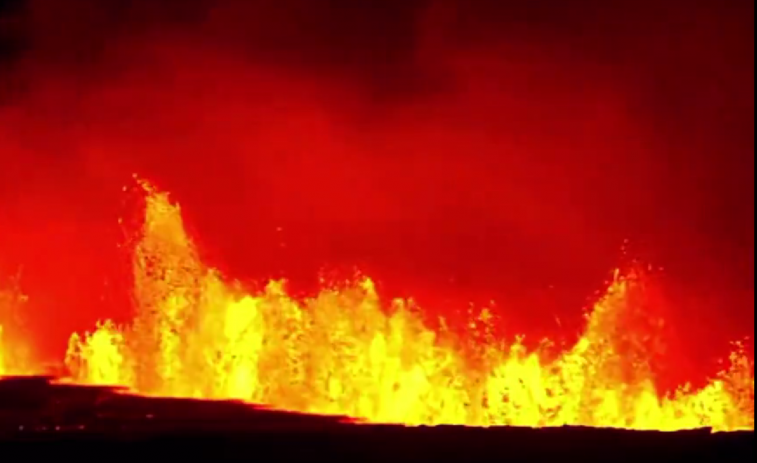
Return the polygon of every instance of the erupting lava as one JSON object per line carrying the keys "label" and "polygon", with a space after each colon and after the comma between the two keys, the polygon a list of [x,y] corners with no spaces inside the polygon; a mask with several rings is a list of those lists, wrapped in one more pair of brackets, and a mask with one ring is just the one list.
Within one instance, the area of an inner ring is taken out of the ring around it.
{"label": "erupting lava", "polygon": [[[731,355],[730,366],[698,391],[686,386],[667,396],[656,389],[650,366],[651,354],[644,350],[643,333],[635,332],[623,324],[638,310],[634,295],[640,288],[636,274],[618,274],[588,315],[584,334],[573,347],[554,353],[547,346],[530,353],[519,341],[509,345],[496,341],[491,332],[490,312],[484,311],[475,321],[479,335],[471,339],[454,335],[448,328],[430,329],[410,301],[397,300],[383,307],[369,278],[342,287],[326,287],[311,299],[295,300],[287,295],[283,282],[271,281],[260,294],[250,294],[201,262],[194,245],[185,231],[179,207],[169,201],[168,195],[144,183],[147,203],[144,226],[133,256],[135,315],[132,325],[120,327],[109,321],[101,322],[93,332],[71,337],[65,362],[73,381],[90,384],[123,385],[140,394],[213,399],[240,399],[288,410],[322,414],[341,414],[367,421],[410,424],[518,425],[534,427],[572,425],[668,430],[710,426],[717,430],[753,429],[754,380],[751,361],[740,351]],[[0,353],[0,370],[22,367],[15,340],[7,340]],[[0,305],[12,303],[0,298]]]}

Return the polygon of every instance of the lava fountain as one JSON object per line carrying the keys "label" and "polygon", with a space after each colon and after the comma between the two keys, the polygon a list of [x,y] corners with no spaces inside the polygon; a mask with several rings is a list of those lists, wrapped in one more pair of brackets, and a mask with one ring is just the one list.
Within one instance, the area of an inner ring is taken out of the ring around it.
{"label": "lava fountain", "polygon": [[[361,421],[415,425],[458,424],[476,426],[507,425],[538,427],[569,425],[665,430],[711,427],[720,431],[754,428],[754,378],[752,361],[738,348],[730,357],[730,365],[699,390],[685,384],[672,393],[663,393],[655,384],[651,362],[654,354],[648,347],[649,332],[637,327],[640,314],[639,293],[644,290],[639,272],[616,272],[605,293],[586,315],[586,327],[576,344],[558,349],[547,341],[531,351],[519,340],[508,343],[494,337],[492,311],[482,310],[467,327],[473,336],[464,336],[448,328],[442,319],[435,328],[411,300],[382,301],[369,277],[338,285],[324,285],[318,294],[304,299],[289,296],[284,281],[270,281],[261,292],[251,292],[201,261],[194,243],[184,228],[180,207],[169,200],[168,195],[141,181],[146,201],[144,221],[133,254],[135,317],[127,327],[102,320],[91,333],[72,334],[64,363],[75,383],[123,386],[141,395],[217,399],[236,399],[304,413],[346,415]],[[18,365],[18,339],[7,339],[0,352],[0,372]],[[7,296],[0,304],[10,305]]]}

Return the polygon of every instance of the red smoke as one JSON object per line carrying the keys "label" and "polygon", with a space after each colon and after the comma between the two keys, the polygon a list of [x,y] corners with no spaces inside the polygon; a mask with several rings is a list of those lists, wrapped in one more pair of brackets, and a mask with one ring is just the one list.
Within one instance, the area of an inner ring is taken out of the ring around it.
{"label": "red smoke", "polygon": [[116,219],[129,213],[121,189],[135,172],[156,182],[180,201],[207,258],[239,278],[255,279],[284,274],[306,289],[324,265],[340,269],[356,266],[376,276],[389,292],[414,295],[436,308],[497,299],[511,325],[534,336],[578,326],[587,294],[600,287],[608,269],[621,263],[620,246],[630,238],[632,254],[667,268],[662,298],[693,358],[726,352],[695,344],[700,335],[717,342],[752,333],[742,327],[753,321],[753,127],[753,50],[742,40],[754,28],[736,8],[651,9],[639,6],[600,7],[587,1],[538,14],[525,7],[505,11],[480,2],[406,6],[318,7],[314,3],[228,2],[210,10],[205,2],[187,2],[180,12],[168,2],[137,2],[121,10],[96,2],[31,2],[8,23],[19,46],[15,62],[7,54],[0,120],[0,268],[6,276],[22,268],[22,287],[30,296],[28,320],[44,353],[60,352],[70,331],[88,329],[97,317],[128,317],[128,288],[118,244],[125,240]]}

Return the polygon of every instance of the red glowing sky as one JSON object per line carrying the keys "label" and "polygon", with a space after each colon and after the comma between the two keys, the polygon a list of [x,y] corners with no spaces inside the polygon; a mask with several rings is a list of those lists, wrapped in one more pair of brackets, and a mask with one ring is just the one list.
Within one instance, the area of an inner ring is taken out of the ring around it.
{"label": "red glowing sky", "polygon": [[620,245],[629,238],[632,255],[666,268],[662,307],[696,357],[710,348],[696,341],[705,335],[716,343],[753,333],[754,282],[754,59],[752,2],[673,2],[654,6],[639,2],[556,2],[550,7],[509,6],[484,1],[402,2],[217,2],[186,2],[181,12],[161,1],[111,2],[20,2],[21,8],[5,10],[0,26],[0,267],[3,278],[22,269],[22,287],[31,296],[29,319],[44,351],[60,350],[69,331],[88,328],[98,316],[128,317],[123,259],[115,245],[124,240],[115,220],[130,211],[120,190],[137,171],[178,198],[208,259],[242,279],[286,275],[306,289],[323,266],[360,266],[395,294],[411,294],[437,307],[495,298],[518,329],[539,334],[555,329],[555,315],[577,327],[582,304],[621,260]]}

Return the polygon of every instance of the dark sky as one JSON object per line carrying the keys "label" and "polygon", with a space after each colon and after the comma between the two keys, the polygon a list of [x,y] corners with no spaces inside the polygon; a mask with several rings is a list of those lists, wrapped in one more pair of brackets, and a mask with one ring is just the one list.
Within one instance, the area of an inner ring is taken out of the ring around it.
{"label": "dark sky", "polygon": [[663,310],[695,359],[722,354],[726,340],[754,333],[754,9],[752,1],[637,1],[329,0],[187,1],[0,1],[0,270],[7,275],[23,267],[22,284],[31,297],[29,322],[51,345],[64,343],[66,331],[89,327],[98,316],[127,317],[116,219],[129,211],[120,191],[134,171],[170,190],[181,203],[207,259],[237,277],[251,280],[284,273],[305,289],[322,267],[358,267],[377,277],[389,294],[413,294],[440,312],[448,305],[497,299],[508,321],[527,333],[551,332],[556,314],[578,326],[581,308],[617,264],[622,264],[621,245],[630,239],[629,256],[666,269],[658,280]]}

